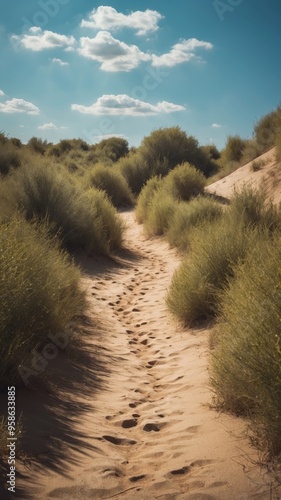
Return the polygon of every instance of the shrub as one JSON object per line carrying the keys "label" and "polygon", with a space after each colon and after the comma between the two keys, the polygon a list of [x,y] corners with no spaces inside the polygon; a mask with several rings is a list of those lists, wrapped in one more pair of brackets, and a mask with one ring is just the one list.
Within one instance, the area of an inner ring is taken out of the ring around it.
{"label": "shrub", "polygon": [[167,303],[171,312],[185,324],[190,324],[197,320],[213,318],[217,314],[220,300],[220,292],[228,285],[229,279],[233,277],[235,265],[245,257],[249,248],[255,243],[257,232],[246,228],[241,222],[232,223],[225,217],[222,219],[193,230],[190,240],[191,251],[174,275],[167,297]]}
{"label": "shrub", "polygon": [[246,141],[242,139],[237,135],[233,135],[235,136],[229,136],[227,139],[226,145],[222,153],[222,162],[226,164],[228,163],[235,162],[239,163],[241,161],[246,144]]}
{"label": "shrub", "polygon": [[[214,164],[210,159],[208,155],[203,148],[200,148],[197,140],[192,136],[187,136],[185,132],[178,127],[170,127],[172,128],[159,129],[154,131],[148,136],[144,138],[139,149],[140,153],[151,168],[158,162],[161,166],[165,164],[165,168],[166,172],[163,171],[162,175],[164,175],[176,166],[184,162],[189,162],[200,170],[206,175],[211,175],[215,168]],[[153,171],[151,175],[160,174],[160,172]]]}
{"label": "shrub", "polygon": [[143,187],[146,183],[153,175],[151,170],[147,162],[140,153],[132,153],[128,156],[120,159],[116,166],[126,180],[130,188],[134,195],[138,195],[141,191]]}
{"label": "shrub", "polygon": [[277,161],[281,161],[281,131],[277,134],[275,142],[276,150],[276,157]]}
{"label": "shrub", "polygon": [[236,191],[230,203],[229,216],[232,221],[242,221],[246,226],[255,227],[264,227],[270,230],[274,230],[280,228],[280,213],[274,204],[268,197],[266,193],[263,189],[255,189],[250,186],[245,185],[240,191]]}
{"label": "shrub", "polygon": [[34,349],[44,347],[50,342],[48,335],[64,332],[68,324],[74,317],[82,312],[85,306],[84,294],[79,287],[80,274],[75,266],[71,264],[67,256],[59,250],[58,242],[54,239],[50,240],[48,229],[44,225],[33,226],[22,220],[12,219],[10,223],[0,225],[0,287],[1,293],[0,328],[0,353],[1,357],[0,378],[0,386],[18,384],[20,380],[19,366],[24,365],[30,368]]}
{"label": "shrub", "polygon": [[196,196],[201,195],[204,191],[206,179],[202,173],[194,167],[188,163],[183,164],[178,166],[173,170],[169,173],[165,179],[165,187],[168,192],[177,200],[187,201]]}
{"label": "shrub", "polygon": [[6,175],[10,173],[11,169],[19,167],[21,164],[20,154],[15,146],[8,142],[5,143],[1,144],[0,145],[0,175]]}
{"label": "shrub", "polygon": [[281,311],[281,244],[280,237],[275,237],[272,242],[265,233],[256,246],[236,272],[236,279],[230,285],[223,295],[221,313],[216,331],[216,346],[212,359],[212,384],[216,391],[219,403],[227,410],[250,417],[252,426],[256,431],[256,437],[260,446],[267,446],[268,451],[272,454],[279,454],[281,450],[281,335],[280,331]]}
{"label": "shrub", "polygon": [[254,130],[255,134],[255,138],[258,145],[261,151],[261,152],[265,152],[275,145],[276,136],[281,133],[281,107],[278,107],[277,109],[261,118],[255,126]]}
{"label": "shrub", "polygon": [[118,137],[110,137],[99,142],[96,146],[96,152],[98,156],[104,157],[109,159],[115,162],[119,160],[122,157],[126,156],[129,152],[128,142],[126,139]]}
{"label": "shrub", "polygon": [[41,138],[33,137],[28,141],[28,147],[36,153],[43,155],[44,155],[47,149],[48,143],[45,139],[44,142]]}
{"label": "shrub", "polygon": [[135,213],[136,218],[139,223],[143,223],[146,220],[149,213],[152,200],[155,194],[163,185],[163,181],[158,177],[153,177],[148,181],[142,190],[139,196],[136,208]]}
{"label": "shrub", "polygon": [[182,202],[177,205],[175,212],[170,224],[167,236],[170,245],[178,247],[183,250],[186,250],[190,244],[190,232],[192,228],[212,222],[217,219],[222,215],[222,208],[220,204],[210,199],[202,197],[199,197],[187,203]]}
{"label": "shrub", "polygon": [[115,207],[125,206],[129,206],[133,205],[134,199],[131,191],[126,180],[120,173],[116,171],[111,168],[98,164],[89,172],[87,177],[90,185],[104,191],[108,196]]}
{"label": "shrub", "polygon": [[166,191],[162,189],[159,189],[152,198],[144,225],[145,230],[148,236],[157,236],[165,234],[167,231],[171,222],[177,204],[173,197],[166,193]]}
{"label": "shrub", "polygon": [[10,184],[10,190],[15,209],[20,210],[27,220],[48,220],[51,232],[58,235],[65,246],[70,249],[81,248],[89,252],[106,253],[116,249],[122,240],[123,225],[119,217],[104,193],[91,189],[86,192],[80,183],[70,179],[66,174],[60,175],[47,168],[33,167],[24,167],[16,173]]}

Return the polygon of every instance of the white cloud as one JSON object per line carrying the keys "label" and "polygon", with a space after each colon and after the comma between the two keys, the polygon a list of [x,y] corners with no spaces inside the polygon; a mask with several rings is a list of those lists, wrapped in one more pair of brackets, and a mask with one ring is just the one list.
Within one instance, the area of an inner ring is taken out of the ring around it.
{"label": "white cloud", "polygon": [[164,101],[153,105],[149,103],[132,98],[125,94],[121,94],[117,95],[102,95],[95,103],[90,106],[86,106],[77,104],[72,104],[70,108],[83,114],[96,115],[111,115],[116,116],[120,115],[127,116],[150,116],[164,113],[168,113],[186,110],[183,106],[178,105]]}
{"label": "white cloud", "polygon": [[50,49],[60,47],[65,48],[72,47],[75,43],[76,39],[72,36],[68,36],[55,33],[51,31],[43,30],[39,27],[34,26],[29,29],[29,34],[18,35],[14,35],[10,38],[17,42],[19,42],[22,47],[34,51],[41,51],[46,49]]}
{"label": "white cloud", "polygon": [[69,64],[68,62],[64,61],[59,58],[52,58],[54,59],[50,59],[50,61],[61,66],[68,66]]}
{"label": "white cloud", "polygon": [[55,124],[51,123],[47,123],[45,124],[44,124],[38,127],[38,129],[43,130],[57,130],[57,126]]}
{"label": "white cloud", "polygon": [[5,95],[3,91],[1,89],[0,91],[0,96],[4,96]]}
{"label": "white cloud", "polygon": [[79,53],[83,56],[101,63],[101,69],[108,71],[129,71],[135,68],[143,61],[150,61],[151,56],[142,52],[136,45],[128,45],[125,43],[116,39],[107,31],[100,31],[95,38],[83,37],[80,40],[80,46]]}
{"label": "white cloud", "polygon": [[222,125],[215,123],[213,123],[212,126],[212,128],[216,128],[217,129],[222,127]]}
{"label": "white cloud", "polygon": [[37,107],[33,104],[29,102],[22,99],[12,98],[14,99],[8,100],[4,103],[0,103],[0,112],[7,113],[25,113],[31,115],[38,115],[40,112],[39,108]]}
{"label": "white cloud", "polygon": [[172,67],[176,65],[184,62],[188,62],[192,60],[200,60],[201,58],[196,55],[195,52],[198,49],[202,49],[209,50],[213,48],[212,44],[208,42],[198,40],[195,38],[191,38],[193,39],[183,40],[179,43],[173,45],[171,51],[167,53],[160,56],[152,55],[152,66],[161,66]]}
{"label": "white cloud", "polygon": [[127,15],[119,12],[111,6],[100,6],[89,14],[89,20],[82,20],[81,27],[91,28],[103,30],[114,30],[122,28],[129,28],[135,30],[137,35],[145,35],[150,32],[154,32],[158,30],[158,23],[163,17],[159,12],[148,9],[144,11],[134,11]]}

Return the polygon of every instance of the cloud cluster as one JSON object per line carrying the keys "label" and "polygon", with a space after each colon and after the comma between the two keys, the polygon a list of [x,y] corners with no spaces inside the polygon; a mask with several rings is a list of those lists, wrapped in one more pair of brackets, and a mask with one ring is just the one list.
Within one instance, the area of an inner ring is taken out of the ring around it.
{"label": "cloud cluster", "polygon": [[72,104],[70,108],[83,114],[93,115],[132,116],[151,116],[163,113],[169,113],[186,110],[183,106],[178,105],[164,101],[160,102],[155,105],[153,105],[147,102],[132,98],[125,94],[121,94],[117,95],[104,95],[98,98],[96,102],[89,106],[86,106],[78,104]]}
{"label": "cloud cluster", "polygon": [[0,91],[0,96],[4,96],[5,95],[3,91],[1,89]]}
{"label": "cloud cluster", "polygon": [[212,126],[212,128],[218,129],[222,127],[222,125],[215,123],[213,123]]}
{"label": "cloud cluster", "polygon": [[197,49],[202,49],[209,50],[213,48],[213,46],[210,42],[201,41],[195,38],[192,38],[187,40],[183,40],[179,43],[173,45],[170,52],[160,56],[152,55],[152,65],[157,66],[172,67],[182,63],[191,61],[192,60],[200,60],[201,58],[196,55]]}
{"label": "cloud cluster", "polygon": [[69,66],[69,63],[60,59],[61,58],[54,58],[50,60],[52,62],[61,66]]}
{"label": "cloud cluster", "polygon": [[29,29],[28,34],[18,35],[13,35],[11,40],[20,44],[23,48],[34,51],[38,52],[43,50],[57,48],[72,48],[77,40],[72,36],[68,36],[55,33],[51,31],[43,30],[39,27],[34,26]]}
{"label": "cloud cluster", "polygon": [[137,35],[141,36],[159,30],[158,23],[163,17],[159,12],[151,10],[139,11],[132,12],[128,15],[119,12],[111,6],[99,6],[98,8],[93,10],[90,14],[88,20],[82,20],[81,27],[102,30],[115,30],[123,28],[129,28],[135,30]]}
{"label": "cloud cluster", "polygon": [[80,44],[79,53],[83,56],[101,63],[101,69],[105,71],[129,71],[135,68],[143,61],[148,61],[152,58],[143,52],[135,45],[129,45],[116,39],[107,31],[100,31],[94,38],[84,37],[80,38]]}
{"label": "cloud cluster", "polygon": [[51,123],[48,123],[44,124],[40,126],[38,126],[38,129],[41,130],[57,130],[57,126],[55,124]]}
{"label": "cloud cluster", "polygon": [[29,115],[38,115],[40,112],[39,108],[37,107],[33,104],[29,102],[22,99],[12,98],[14,99],[8,100],[4,103],[0,103],[0,112],[13,114],[11,113],[25,113]]}

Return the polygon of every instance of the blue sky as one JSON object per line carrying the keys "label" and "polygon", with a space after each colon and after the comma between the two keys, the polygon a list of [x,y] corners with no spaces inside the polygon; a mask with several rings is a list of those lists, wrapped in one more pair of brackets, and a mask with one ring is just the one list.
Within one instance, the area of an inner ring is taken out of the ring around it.
{"label": "blue sky", "polygon": [[92,144],[109,135],[119,135],[126,138],[131,146],[138,146],[145,135],[158,128],[178,125],[190,135],[195,135],[201,144],[213,142],[221,149],[227,137],[237,133],[244,138],[251,137],[253,127],[257,120],[281,103],[281,66],[280,62],[281,34],[280,26],[281,8],[280,0],[150,0],[122,0],[100,3],[93,0],[14,0],[3,5],[0,22],[0,130],[25,142],[34,135],[55,143],[64,138],[81,138]]}

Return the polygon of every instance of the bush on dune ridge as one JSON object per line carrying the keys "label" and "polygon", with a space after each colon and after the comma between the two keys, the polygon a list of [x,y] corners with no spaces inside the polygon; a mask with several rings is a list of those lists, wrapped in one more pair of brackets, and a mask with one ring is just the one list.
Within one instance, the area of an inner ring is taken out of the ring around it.
{"label": "bush on dune ridge", "polygon": [[193,166],[188,163],[184,163],[174,168],[165,178],[164,183],[165,188],[170,195],[176,200],[189,201],[190,199],[198,196],[203,194],[206,183],[206,179],[202,173]]}

